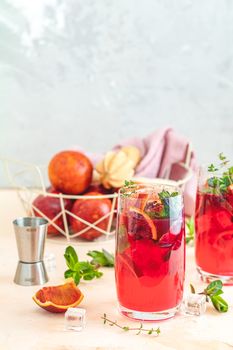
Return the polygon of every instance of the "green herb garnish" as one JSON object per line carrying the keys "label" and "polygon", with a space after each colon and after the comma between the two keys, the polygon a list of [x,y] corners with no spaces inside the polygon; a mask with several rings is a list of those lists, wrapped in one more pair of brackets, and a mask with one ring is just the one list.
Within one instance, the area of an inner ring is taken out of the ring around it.
{"label": "green herb garnish", "polygon": [[123,197],[127,197],[133,194],[134,193],[136,193],[136,189],[137,185],[133,181],[129,180],[125,180],[124,186],[123,186],[121,190],[121,194]]}
{"label": "green herb garnish", "polygon": [[209,166],[208,167],[208,171],[210,172],[214,172],[220,170],[212,164]]}
{"label": "green herb garnish", "polygon": [[[208,303],[210,299],[214,307],[217,311],[222,313],[228,311],[228,305],[226,301],[219,295],[224,293],[223,292],[222,288],[223,286],[221,280],[216,280],[212,282],[211,282],[202,292],[198,293],[206,296],[206,300]],[[195,293],[195,289],[192,284],[190,284],[191,292],[194,293]]]}
{"label": "green herb garnish", "polygon": [[77,286],[79,284],[81,279],[86,280],[91,280],[95,278],[100,278],[103,274],[102,272],[98,271],[99,266],[97,266],[87,261],[79,261],[78,256],[75,250],[72,246],[68,246],[65,251],[64,255],[68,269],[68,270],[65,271],[64,276],[66,278],[73,278],[74,281]]}
{"label": "green herb garnish", "polygon": [[[158,194],[159,197],[164,207],[163,211],[161,213],[160,217],[176,217],[179,215],[181,207],[180,209],[180,206],[181,202],[180,201],[178,196],[179,194],[178,192],[174,192],[170,193],[169,191],[164,190],[159,193]],[[178,200],[175,200],[175,196],[176,198],[177,196]],[[172,197],[172,201],[171,199]]]}
{"label": "green herb garnish", "polygon": [[194,222],[194,218],[192,217],[186,221],[186,242],[187,244],[194,241],[195,227]]}
{"label": "green herb garnish", "polygon": [[91,260],[91,264],[94,265],[104,267],[113,267],[114,265],[114,256],[104,249],[102,249],[102,252],[96,250],[90,251],[86,254],[94,259]]}
{"label": "green herb garnish", "polygon": [[105,314],[101,317],[103,320],[104,324],[108,323],[111,326],[115,326],[121,329],[126,332],[129,331],[134,331],[138,332],[135,334],[138,335],[141,333],[146,333],[149,335],[154,334],[158,336],[161,332],[159,327],[157,328],[143,328],[143,324],[141,322],[139,327],[132,328],[128,326],[123,326],[119,324],[118,323],[117,321],[113,321],[109,319],[108,319],[106,314]]}
{"label": "green herb garnish", "polygon": [[162,200],[167,199],[167,198],[174,197],[180,194],[178,192],[174,192],[170,193],[169,191],[164,190],[159,193],[158,194],[158,195],[161,201]]}
{"label": "green herb garnish", "polygon": [[124,187],[131,187],[136,185],[135,182],[134,182],[131,180],[125,180]]}
{"label": "green herb garnish", "polygon": [[218,157],[219,157],[220,162],[221,160],[220,166],[223,167],[221,166],[225,166],[229,163],[229,159],[228,161],[226,157],[223,153],[224,152],[221,152]]}
{"label": "green herb garnish", "polygon": [[[215,194],[224,194],[227,190],[229,186],[233,183],[233,166],[226,168],[229,162],[226,157],[223,153],[220,153],[218,157],[220,161],[219,165],[217,167],[213,164],[211,164],[208,168],[208,172],[213,173],[213,176],[211,177],[207,180],[208,188],[204,190],[206,191],[204,192]],[[219,170],[223,170],[224,168],[227,170],[223,172],[223,173],[221,177],[217,176],[214,175],[215,172]]]}

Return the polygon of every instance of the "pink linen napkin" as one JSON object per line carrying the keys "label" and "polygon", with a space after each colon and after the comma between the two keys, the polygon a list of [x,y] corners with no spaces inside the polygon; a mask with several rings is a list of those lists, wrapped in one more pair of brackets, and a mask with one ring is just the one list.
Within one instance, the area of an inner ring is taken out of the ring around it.
{"label": "pink linen napkin", "polygon": [[[135,176],[154,178],[167,178],[167,174],[170,174],[169,178],[173,180],[179,180],[184,178],[186,174],[183,167],[182,169],[178,163],[186,161],[188,156],[187,154],[190,144],[189,140],[176,132],[171,128],[162,128],[155,131],[143,139],[137,137],[125,140],[116,145],[113,149],[118,149],[123,146],[128,145],[133,145],[139,148],[142,156],[142,159],[136,170]],[[195,155],[192,150],[187,165],[193,170],[193,176],[186,184],[184,190],[185,211],[186,215],[193,215],[194,211],[196,190],[197,183],[195,173],[196,173],[197,165]]]}
{"label": "pink linen napkin", "polygon": [[[168,178],[174,180],[181,180],[187,175],[183,168],[179,166],[178,162],[185,162],[187,159],[187,154],[190,144],[189,140],[185,136],[180,135],[171,128],[168,127],[164,128],[158,129],[144,138],[136,137],[128,139],[122,141],[113,148],[115,150],[119,149],[123,146],[129,145],[133,145],[140,149],[142,159],[138,166],[137,165],[135,176],[154,178]],[[185,184],[184,191],[185,214],[189,216],[194,215],[196,189],[197,185],[196,175],[197,165],[195,155],[193,151],[191,151],[188,163],[193,172],[193,177]],[[90,157],[94,165],[100,161],[103,155],[97,154],[89,154]]]}

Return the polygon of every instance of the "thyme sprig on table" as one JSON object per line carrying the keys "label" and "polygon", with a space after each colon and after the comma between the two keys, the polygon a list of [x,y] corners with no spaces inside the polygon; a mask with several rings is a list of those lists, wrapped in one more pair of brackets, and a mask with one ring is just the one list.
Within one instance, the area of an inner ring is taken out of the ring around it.
{"label": "thyme sprig on table", "polygon": [[129,331],[134,331],[138,332],[135,334],[138,335],[141,333],[146,333],[149,335],[154,334],[157,336],[161,333],[159,326],[158,328],[143,328],[143,324],[141,322],[139,327],[132,327],[132,328],[128,326],[124,326],[120,325],[117,321],[113,321],[106,317],[108,316],[104,313],[105,314],[101,317],[104,320],[104,324],[108,323],[111,326],[115,326],[121,329],[126,332]]}
{"label": "thyme sprig on table", "polygon": [[[222,289],[223,285],[221,281],[222,280],[216,280],[212,282],[203,290],[204,291],[198,293],[198,294],[207,296],[206,297],[206,301],[209,302],[210,299],[214,307],[218,312],[223,313],[228,311],[228,305],[226,301],[219,295],[224,293]],[[191,293],[195,293],[195,289],[193,285],[191,284],[190,283]]]}

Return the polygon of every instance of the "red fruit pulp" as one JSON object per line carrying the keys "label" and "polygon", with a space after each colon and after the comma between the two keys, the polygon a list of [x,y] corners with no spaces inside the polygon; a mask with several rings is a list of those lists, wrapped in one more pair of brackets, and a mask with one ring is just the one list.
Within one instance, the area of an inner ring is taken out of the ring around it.
{"label": "red fruit pulp", "polygon": [[233,195],[218,195],[198,192],[196,200],[195,229],[196,230],[195,245],[196,264],[202,270],[211,274],[215,274],[225,276],[233,276]]}
{"label": "red fruit pulp", "polygon": [[157,312],[167,310],[178,306],[182,301],[185,267],[185,259],[184,222],[183,213],[176,219],[163,218],[159,219],[152,219],[158,234],[158,240],[152,239],[151,229],[143,217],[134,213],[123,213],[119,216],[119,223],[117,239],[116,262],[116,266],[115,270],[118,299],[120,304],[124,307],[133,310],[144,312]]}

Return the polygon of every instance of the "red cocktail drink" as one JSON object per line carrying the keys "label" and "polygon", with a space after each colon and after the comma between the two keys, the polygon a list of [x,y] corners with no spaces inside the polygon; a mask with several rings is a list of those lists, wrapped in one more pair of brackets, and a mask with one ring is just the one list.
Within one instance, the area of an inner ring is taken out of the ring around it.
{"label": "red cocktail drink", "polygon": [[197,268],[203,280],[207,282],[217,279],[221,279],[224,284],[233,284],[233,185],[231,184],[232,178],[230,171],[233,168],[226,169],[221,173],[211,172],[212,168],[207,172],[202,168],[200,172],[199,185],[196,200],[195,227],[196,234],[195,239],[195,253]]}
{"label": "red cocktail drink", "polygon": [[[215,194],[198,192],[196,202],[196,211],[195,224],[196,228],[195,251],[197,268],[203,273],[203,276],[213,275],[213,279],[222,278],[224,283],[224,277],[228,277],[232,276],[232,280],[231,283],[233,283],[233,194]],[[211,278],[207,279],[208,282]]]}
{"label": "red cocktail drink", "polygon": [[172,188],[164,189],[165,186],[148,187],[136,186],[120,192],[118,221],[117,234],[116,265],[115,269],[117,290],[119,305],[121,312],[126,315],[137,319],[152,320],[168,318],[173,316],[177,310],[182,300],[183,292],[185,265],[185,239],[183,204],[182,197],[178,192],[174,192]]}

